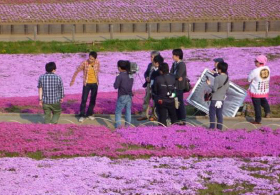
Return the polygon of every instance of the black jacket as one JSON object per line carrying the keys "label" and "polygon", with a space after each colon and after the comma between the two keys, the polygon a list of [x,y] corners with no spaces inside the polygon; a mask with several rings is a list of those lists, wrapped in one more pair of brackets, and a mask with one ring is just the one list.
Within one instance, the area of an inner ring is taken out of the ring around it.
{"label": "black jacket", "polygon": [[[156,99],[163,99],[171,101],[174,101],[174,98],[171,98],[167,95],[168,91],[171,93],[175,91],[175,79],[174,75],[170,74],[164,74],[166,75],[161,75],[156,78],[155,81],[153,89],[154,94]],[[168,88],[167,86],[168,84]]]}
{"label": "black jacket", "polygon": [[[171,67],[170,73],[174,75],[176,80],[176,84],[175,85],[178,90],[183,90],[185,87],[185,83],[187,75],[186,66],[186,64],[184,62],[180,61],[177,65],[175,69],[175,61],[172,65],[172,69]],[[182,81],[178,81],[178,80],[181,76],[183,79]]]}
{"label": "black jacket", "polygon": [[152,66],[152,62],[151,64],[150,62],[144,74],[145,83],[143,85],[144,88],[146,88],[148,83],[146,80],[147,77],[149,77]]}
{"label": "black jacket", "polygon": [[159,69],[158,68],[157,70],[153,70],[153,71],[150,78],[151,82],[153,81],[151,80],[154,80],[153,85],[150,86],[152,91],[152,94],[154,94],[154,88],[155,84],[154,86],[156,78],[161,75],[160,74]]}
{"label": "black jacket", "polygon": [[160,77],[160,74],[159,69],[155,70],[154,70],[151,75],[150,80],[155,80],[159,75]]}

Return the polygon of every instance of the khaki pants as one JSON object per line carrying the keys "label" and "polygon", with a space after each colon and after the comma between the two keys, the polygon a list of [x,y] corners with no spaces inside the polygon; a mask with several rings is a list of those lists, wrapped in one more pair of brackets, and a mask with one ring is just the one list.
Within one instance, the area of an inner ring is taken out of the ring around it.
{"label": "khaki pants", "polygon": [[[45,124],[50,124],[48,123],[57,124],[61,113],[61,106],[60,101],[59,103],[53,104],[43,104],[44,115],[45,119]],[[53,115],[51,118],[52,113]]]}
{"label": "khaki pants", "polygon": [[[151,97],[152,99],[150,84],[148,84],[146,88],[146,93],[144,99],[142,112],[141,116],[144,117],[150,118],[149,117],[150,101]],[[153,102],[152,111],[152,117],[154,114],[155,106]]]}

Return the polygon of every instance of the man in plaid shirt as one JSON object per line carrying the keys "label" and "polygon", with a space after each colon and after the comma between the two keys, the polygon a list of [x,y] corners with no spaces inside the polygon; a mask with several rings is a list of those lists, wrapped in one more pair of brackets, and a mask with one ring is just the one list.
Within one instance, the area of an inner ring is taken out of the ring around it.
{"label": "man in plaid shirt", "polygon": [[[79,122],[83,122],[87,117],[92,120],[94,120],[93,111],[95,106],[99,82],[98,81],[98,76],[100,68],[100,64],[97,58],[97,53],[93,51],[89,53],[89,59],[81,63],[81,65],[79,65],[74,73],[70,83],[71,87],[74,83],[76,78],[79,72],[83,71],[83,85],[82,98],[80,108],[80,115]],[[91,93],[90,102],[88,108],[86,113],[86,104],[88,97],[89,93]]]}
{"label": "man in plaid shirt", "polygon": [[[61,113],[61,104],[63,101],[64,94],[64,90],[63,83],[61,77],[55,74],[56,68],[56,64],[53,62],[49,62],[48,64],[47,62],[45,69],[46,69],[46,73],[40,76],[39,79],[38,85],[39,93],[39,105],[43,107],[45,119],[46,124],[50,123],[57,124],[59,118]],[[51,114],[53,114],[53,116],[51,119]]]}

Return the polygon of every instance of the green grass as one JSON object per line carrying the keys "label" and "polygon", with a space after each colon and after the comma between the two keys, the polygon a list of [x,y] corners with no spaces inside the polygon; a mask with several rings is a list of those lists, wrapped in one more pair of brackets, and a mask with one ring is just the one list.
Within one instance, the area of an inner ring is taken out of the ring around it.
{"label": "green grass", "polygon": [[37,160],[41,160],[45,158],[42,152],[41,151],[37,151],[35,152],[31,152],[27,153],[27,157]]}
{"label": "green grass", "polygon": [[252,167],[248,166],[250,167],[241,167],[242,170],[251,171],[251,172],[254,171],[252,172],[257,171],[266,171],[267,169],[268,168],[260,167]]}
{"label": "green grass", "polygon": [[[229,186],[225,184],[211,183],[210,183],[206,185],[207,189],[199,190],[198,189],[198,194],[201,195],[237,195],[249,192],[253,192],[254,185],[252,184],[243,183],[238,185],[239,184],[237,184],[233,186]],[[225,190],[229,190],[230,191],[225,191]],[[187,189],[188,188],[184,189],[187,190]]]}
{"label": "green grass", "polygon": [[[44,155],[42,151],[31,152],[27,152],[23,154],[21,154],[14,152],[10,152],[0,151],[0,158],[3,157],[28,157],[32,159],[39,160],[41,160],[45,158],[57,159],[70,158],[81,157],[96,156],[95,152],[89,155],[77,155],[79,154],[71,155],[61,155],[57,156],[55,155],[48,157]],[[113,159],[121,159],[126,158],[131,160],[140,159],[148,159],[152,157],[152,155],[148,154],[138,155],[138,156],[127,154],[124,153],[127,151],[133,150],[137,150],[144,149],[154,151],[158,150],[158,149],[151,145],[143,146],[134,145],[126,144],[122,144],[122,148],[117,149],[116,151],[119,152],[119,155],[115,156],[107,156],[108,158]],[[71,131],[65,134],[64,135],[64,136],[68,136],[72,133]],[[59,149],[55,149],[52,151],[59,151]]]}
{"label": "green grass", "polygon": [[144,145],[146,146],[142,145],[143,146],[138,145],[126,144],[121,144],[122,146],[123,147],[118,149],[115,151],[122,152],[123,152],[131,150],[139,150],[144,149],[149,150],[153,150],[158,149],[154,146],[150,145]]}
{"label": "green grass", "polygon": [[18,153],[14,152],[10,152],[0,151],[0,156],[3,157],[19,157],[20,155]]}
{"label": "green grass", "polygon": [[231,37],[224,39],[189,39],[184,36],[183,37],[171,38],[166,38],[159,40],[154,39],[140,40],[116,40],[118,39],[110,40],[106,40],[102,42],[83,43],[75,42],[77,43],[67,42],[47,42],[31,41],[9,42],[0,42],[0,54],[28,54],[51,53],[67,53],[88,52],[93,50],[98,52],[103,51],[129,51],[152,50],[162,50],[178,48],[200,48],[223,47],[234,47],[271,46],[275,46],[280,45],[280,36],[273,38],[244,39],[235,39]]}
{"label": "green grass", "polygon": [[28,113],[29,109],[32,109],[32,106],[21,106],[13,105],[9,105],[9,107],[4,108],[0,108],[0,112],[13,113]]}
{"label": "green grass", "polygon": [[274,177],[268,176],[257,174],[249,174],[252,176],[256,178],[267,179],[271,181],[275,180],[274,179]]}
{"label": "green grass", "polygon": [[6,111],[4,112],[15,113],[20,113],[22,110],[22,108],[18,106],[12,105],[11,106],[4,109]]}

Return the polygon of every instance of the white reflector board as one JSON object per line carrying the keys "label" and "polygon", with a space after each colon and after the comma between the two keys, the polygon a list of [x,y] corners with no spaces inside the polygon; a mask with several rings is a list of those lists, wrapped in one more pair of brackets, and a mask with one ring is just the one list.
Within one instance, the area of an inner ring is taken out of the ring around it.
{"label": "white reflector board", "polygon": [[[204,100],[204,96],[206,92],[210,92],[213,90],[207,85],[206,80],[207,75],[212,85],[214,84],[214,78],[215,78],[211,72],[207,69],[205,69],[198,80],[192,91],[187,99],[187,102],[207,114],[209,114],[209,111],[210,101],[206,101]],[[235,117],[236,114],[240,107],[243,103],[247,95],[247,93],[244,89],[230,81],[230,85],[228,91],[227,91],[223,109],[223,115],[227,117]]]}

